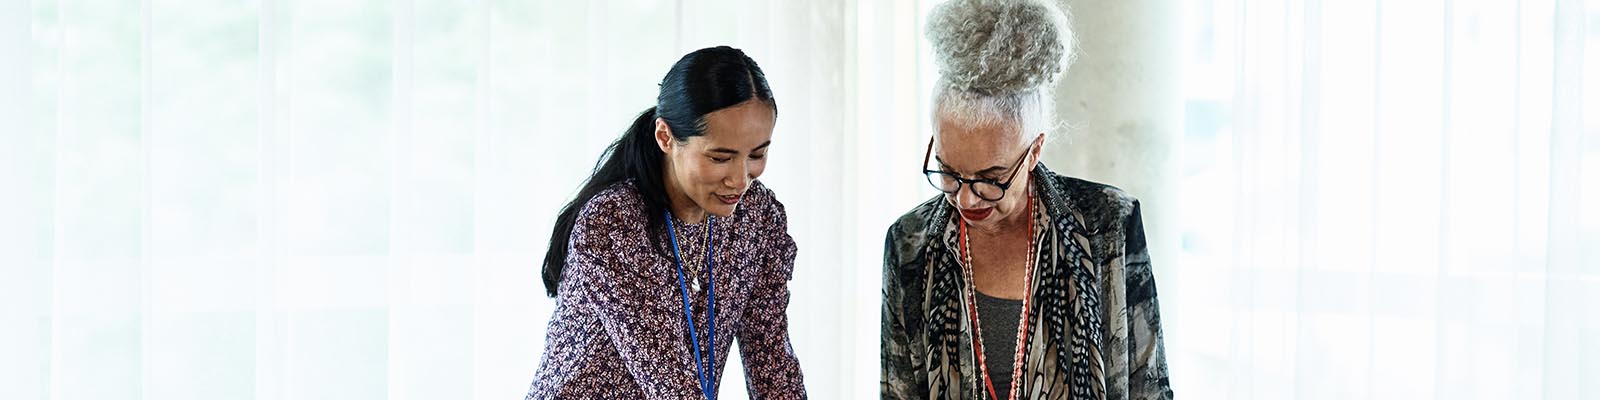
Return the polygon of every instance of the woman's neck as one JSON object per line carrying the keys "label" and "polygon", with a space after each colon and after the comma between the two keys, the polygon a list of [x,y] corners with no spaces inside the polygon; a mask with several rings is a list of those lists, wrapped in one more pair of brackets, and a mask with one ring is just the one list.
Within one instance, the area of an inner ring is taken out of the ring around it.
{"label": "woman's neck", "polygon": [[694,205],[691,201],[689,206],[678,206],[679,201],[674,201],[671,208],[673,216],[684,223],[693,224],[698,224],[704,221],[708,214],[704,209]]}
{"label": "woman's neck", "polygon": [[1014,211],[992,225],[982,226],[969,223],[969,229],[975,233],[987,237],[1006,237],[1012,235],[1026,236],[1028,224],[1032,223],[1031,209],[1030,204],[1032,200],[1031,195],[1024,199],[1024,203],[1018,204]]}
{"label": "woman's neck", "polygon": [[984,226],[973,224],[969,224],[969,230],[975,234],[987,237],[1004,237],[1010,235],[1026,235],[1026,225],[1031,218],[1026,217],[1026,207],[992,225]]}
{"label": "woman's neck", "polygon": [[698,205],[688,196],[686,191],[679,187],[671,175],[669,166],[669,171],[664,172],[663,180],[669,202],[668,206],[673,216],[679,220],[691,224],[696,224],[704,221],[708,214],[706,210]]}

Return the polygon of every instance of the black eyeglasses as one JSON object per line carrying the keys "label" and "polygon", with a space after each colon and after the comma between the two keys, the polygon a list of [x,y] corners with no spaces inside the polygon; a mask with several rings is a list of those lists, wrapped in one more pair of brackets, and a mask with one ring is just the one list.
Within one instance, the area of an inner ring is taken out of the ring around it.
{"label": "black eyeglasses", "polygon": [[944,193],[949,194],[957,193],[962,185],[966,185],[973,194],[984,200],[991,201],[997,201],[1003,198],[1006,192],[1013,183],[1022,163],[1033,147],[1031,143],[1011,168],[1012,172],[1003,183],[995,179],[968,179],[951,172],[928,169],[928,163],[931,158],[932,136],[930,139],[924,160],[923,169],[929,183],[937,189]]}

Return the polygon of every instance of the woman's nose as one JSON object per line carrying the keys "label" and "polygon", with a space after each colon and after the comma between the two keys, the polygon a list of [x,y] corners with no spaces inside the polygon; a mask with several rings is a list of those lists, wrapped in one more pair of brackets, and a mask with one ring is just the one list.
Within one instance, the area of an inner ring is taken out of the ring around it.
{"label": "woman's nose", "polygon": [[956,206],[963,209],[970,209],[977,208],[982,204],[983,200],[970,190],[970,186],[963,185],[954,193]]}
{"label": "woman's nose", "polygon": [[724,184],[729,187],[743,192],[748,187],[749,183],[753,178],[748,174],[748,167],[741,163],[730,175],[724,179]]}

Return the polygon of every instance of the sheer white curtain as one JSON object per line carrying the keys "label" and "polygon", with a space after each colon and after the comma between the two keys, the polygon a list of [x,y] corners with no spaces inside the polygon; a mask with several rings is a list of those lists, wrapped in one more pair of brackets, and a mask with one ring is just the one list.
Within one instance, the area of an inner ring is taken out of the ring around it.
{"label": "sheer white curtain", "polygon": [[[0,317],[0,399],[350,399],[517,398],[525,390],[539,357],[550,306],[537,271],[554,213],[629,118],[651,104],[660,74],[685,51],[721,43],[743,48],[765,67],[781,106],[771,165],[763,179],[787,203],[800,252],[790,313],[794,340],[813,398],[875,397],[881,240],[889,220],[932,193],[914,172],[927,136],[926,99],[932,72],[919,28],[931,1],[736,1],[145,0],[138,2],[33,0],[0,2]],[[1192,398],[1592,398],[1600,395],[1600,319],[1600,171],[1600,20],[1593,2],[1542,0],[1299,1],[1189,0],[1186,40],[1188,112],[1180,222],[1185,239],[1181,259],[1158,261],[1174,387]],[[722,382],[727,399],[745,396],[736,366]]]}
{"label": "sheer white curtain", "polygon": [[[790,311],[795,346],[815,398],[860,398],[876,394],[880,245],[890,219],[931,193],[913,170],[921,154],[926,60],[918,55],[921,1],[713,1],[175,0],[119,1],[31,0],[0,3],[0,287],[0,399],[358,399],[521,398],[537,365],[551,302],[544,297],[538,270],[555,211],[632,116],[653,104],[658,79],[683,52],[721,43],[743,48],[765,67],[781,109],[766,181],[787,205],[800,250]],[[736,359],[723,383],[726,398],[745,397]]]}
{"label": "sheer white curtain", "polygon": [[1241,399],[1416,399],[1600,399],[1600,263],[1600,51],[1600,9],[1593,1],[1537,0],[1300,1],[1188,0],[1188,113],[1183,207],[1184,255],[1165,284],[1178,288],[1178,297],[1164,298],[1175,387],[1185,397]]}

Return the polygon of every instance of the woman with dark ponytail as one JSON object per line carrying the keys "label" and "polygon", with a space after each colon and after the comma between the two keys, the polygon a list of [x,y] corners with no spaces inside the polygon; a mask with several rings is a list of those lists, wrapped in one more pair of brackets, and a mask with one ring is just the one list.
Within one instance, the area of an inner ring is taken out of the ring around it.
{"label": "woman with dark ponytail", "polygon": [[696,50],[676,62],[662,80],[655,106],[645,110],[605,152],[575,198],[560,211],[543,265],[544,288],[558,302],[549,326],[545,351],[527,399],[714,399],[729,345],[738,339],[751,399],[805,398],[800,371],[788,338],[786,312],[796,247],[788,232],[784,206],[756,179],[763,172],[777,113],[776,104],[761,68],[740,50],[726,46]]}

